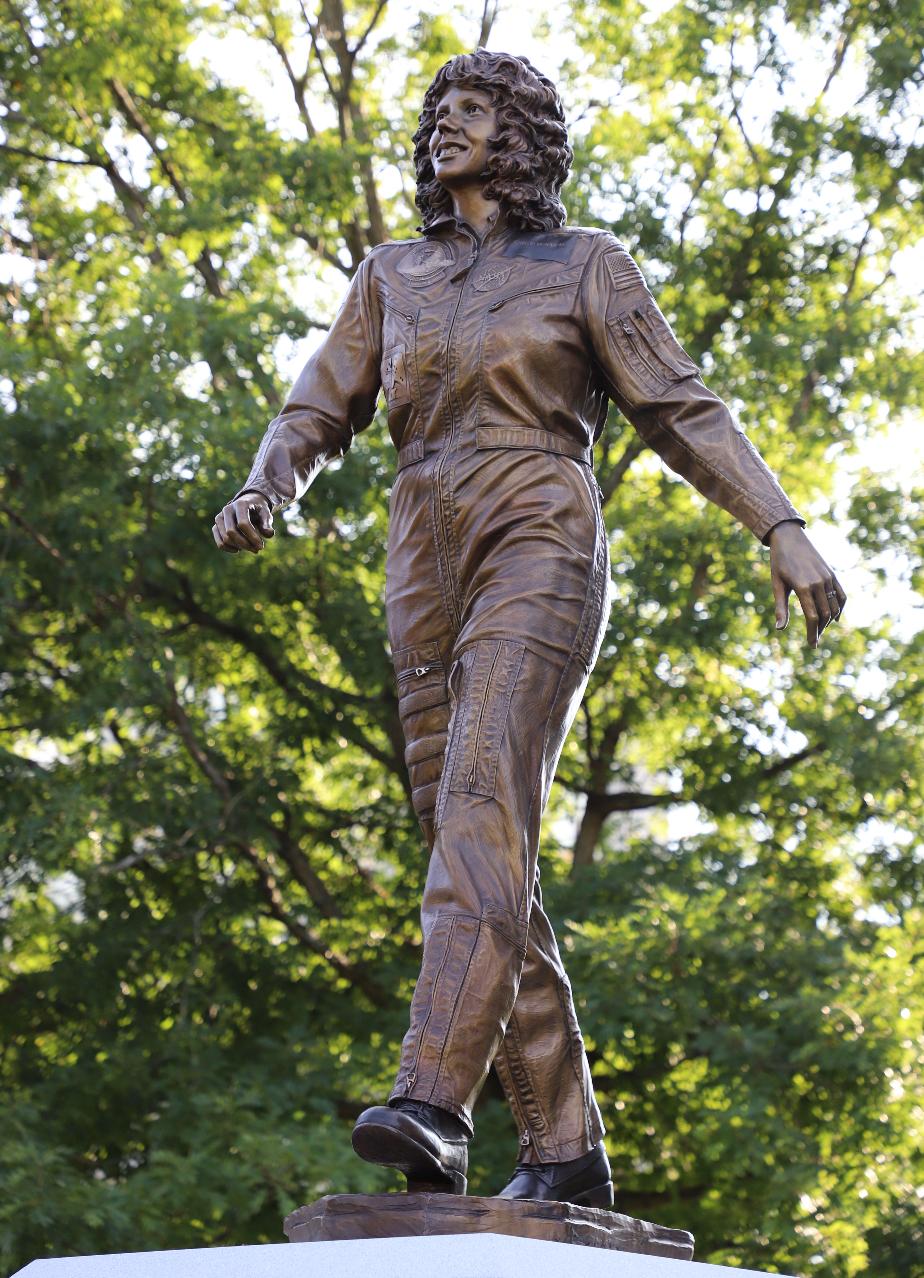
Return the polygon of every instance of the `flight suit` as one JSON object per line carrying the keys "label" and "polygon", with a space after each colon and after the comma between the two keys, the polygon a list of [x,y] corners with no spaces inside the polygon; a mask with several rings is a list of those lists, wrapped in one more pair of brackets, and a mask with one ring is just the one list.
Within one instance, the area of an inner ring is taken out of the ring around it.
{"label": "flight suit", "polygon": [[625,247],[603,230],[568,227],[548,232],[520,232],[499,216],[480,240],[465,224],[444,216],[421,239],[378,245],[362,263],[326,340],[302,370],[280,415],[270,424],[243,489],[263,494],[275,511],[301,496],[323,464],[347,451],[354,434],[370,423],[382,387],[398,464],[390,505],[385,605],[414,805],[431,854],[422,905],[423,957],[391,1101],[404,1096],[447,1108],[471,1131],[471,1107],[493,1061],[520,1128],[520,1162],[564,1162],[590,1150],[604,1134],[569,983],[541,898],[537,860],[540,825],[557,762],[607,625],[608,544],[591,463],[610,397],[667,463],[764,540],[775,523],[799,517],[774,477],[679,344]]}

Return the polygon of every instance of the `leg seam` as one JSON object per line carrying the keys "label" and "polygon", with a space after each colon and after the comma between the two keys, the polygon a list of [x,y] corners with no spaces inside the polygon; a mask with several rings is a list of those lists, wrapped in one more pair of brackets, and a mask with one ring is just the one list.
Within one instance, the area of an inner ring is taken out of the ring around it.
{"label": "leg seam", "polygon": [[436,1093],[440,1080],[446,1046],[451,1034],[459,1004],[466,985],[481,931],[481,920],[479,919],[474,939],[463,976],[444,1032],[440,1055],[431,1090],[431,1097]]}

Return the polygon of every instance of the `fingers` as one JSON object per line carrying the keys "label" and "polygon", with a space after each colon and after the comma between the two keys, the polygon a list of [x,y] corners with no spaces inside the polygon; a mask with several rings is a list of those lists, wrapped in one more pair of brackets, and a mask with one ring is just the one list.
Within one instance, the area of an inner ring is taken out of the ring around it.
{"label": "fingers", "polygon": [[831,607],[832,617],[833,620],[838,620],[843,610],[847,598],[846,593],[840,585],[836,578],[832,575],[830,579],[825,585],[825,591]]}
{"label": "fingers", "polygon": [[213,537],[218,548],[229,553],[238,553],[236,548],[226,543],[224,532],[219,529],[218,516],[212,526]]}
{"label": "fingers", "polygon": [[821,630],[820,619],[811,587],[807,587],[796,592],[803,611],[806,625],[806,640],[809,647],[817,647]]}
{"label": "fingers", "polygon": [[250,510],[250,518],[263,538],[269,539],[275,536],[272,513],[268,507],[261,502]]}
{"label": "fingers", "polygon": [[800,529],[800,536],[795,538],[774,535],[771,541],[771,575],[777,615],[777,628],[782,630],[788,619],[788,596],[792,591],[797,595],[805,617],[807,642],[810,647],[816,648],[825,628],[840,617],[846,602],[846,594],[828,565]]}
{"label": "fingers", "polygon": [[790,590],[785,584],[780,574],[774,571],[771,578],[775,604],[776,618],[775,623],[777,629],[783,629],[787,626],[789,619],[789,608],[788,601]]}
{"label": "fingers", "polygon": [[846,594],[835,578],[831,577],[827,581],[816,583],[797,592],[806,619],[806,635],[809,646],[817,647],[821,634],[828,625],[839,618],[846,602]]}
{"label": "fingers", "polygon": [[[216,517],[212,529],[215,542],[219,548],[230,553],[246,550],[256,554],[264,547],[263,537],[273,536],[272,517],[265,499],[245,495],[228,503]],[[254,522],[252,512],[259,522]]]}
{"label": "fingers", "polygon": [[233,526],[229,527],[227,516],[228,508],[226,507],[217,515],[213,525],[213,535],[217,544],[221,550],[231,553],[237,553],[242,549],[246,549],[246,544]]}
{"label": "fingers", "polygon": [[826,586],[820,582],[813,585],[812,592],[819,620],[819,636],[832,620],[832,601],[826,593]]}

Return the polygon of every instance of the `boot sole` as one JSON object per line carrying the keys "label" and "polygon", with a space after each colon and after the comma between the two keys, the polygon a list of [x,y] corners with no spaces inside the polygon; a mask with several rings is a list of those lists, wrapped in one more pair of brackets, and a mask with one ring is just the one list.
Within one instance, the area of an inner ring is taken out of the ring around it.
{"label": "boot sole", "polygon": [[463,1173],[445,1169],[434,1155],[410,1136],[389,1126],[367,1122],[354,1129],[352,1136],[352,1146],[357,1155],[366,1161],[396,1168],[406,1176],[408,1192],[428,1192],[464,1195],[467,1190],[467,1178]]}

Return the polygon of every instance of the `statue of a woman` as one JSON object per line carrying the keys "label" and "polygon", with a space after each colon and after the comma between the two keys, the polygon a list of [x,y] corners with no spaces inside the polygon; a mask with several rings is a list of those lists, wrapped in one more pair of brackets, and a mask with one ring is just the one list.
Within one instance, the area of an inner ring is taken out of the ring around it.
{"label": "statue of a woman", "polygon": [[522,58],[479,50],[443,65],[428,89],[414,142],[422,238],[378,245],[362,262],[324,345],[309,358],[279,416],[269,426],[244,487],[215,519],[214,540],[224,551],[259,551],[272,532],[272,514],[302,496],[322,466],[347,452],[354,434],[370,424],[381,387],[397,454],[387,557],[386,609],[413,800],[431,855],[422,906],[423,955],[395,1085],[387,1103],[363,1112],[352,1135],[359,1156],[403,1170],[410,1188],[465,1193],[473,1103],[493,1062],[521,1131],[518,1166],[503,1195],[609,1206],[613,1195],[601,1121],[567,976],[540,895],[537,860],[540,823],[559,755],[599,648],[608,612],[609,550],[591,460],[610,398],[668,464],[768,544],[778,627],[786,624],[790,591],[801,600],[810,645],[843,608],[845,593],[802,529],[804,523],[762,460],[676,339],[625,247],[607,231],[567,226],[559,194],[573,158],[555,85]]}

